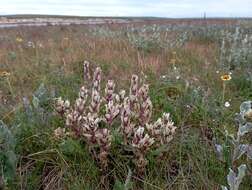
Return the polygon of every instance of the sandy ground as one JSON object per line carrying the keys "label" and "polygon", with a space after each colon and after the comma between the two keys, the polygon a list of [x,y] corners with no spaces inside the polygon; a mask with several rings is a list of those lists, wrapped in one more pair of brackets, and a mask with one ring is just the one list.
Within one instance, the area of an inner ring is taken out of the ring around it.
{"label": "sandy ground", "polygon": [[0,28],[5,28],[23,26],[48,26],[53,25],[51,26],[58,25],[97,25],[102,24],[100,25],[107,24],[132,24],[136,23],[149,24],[153,23],[158,24],[173,24],[178,25],[176,24],[197,25],[207,25],[216,24],[227,25],[237,23],[238,19],[206,19],[202,18],[194,19],[181,19],[147,18],[108,18],[76,17],[63,17],[55,16],[57,17],[45,16],[40,17],[32,16],[23,16],[25,17],[17,16],[10,16],[6,17],[4,16],[0,17]]}
{"label": "sandy ground", "polygon": [[[7,27],[26,26],[39,26],[58,25],[74,25],[72,24],[79,25],[83,25],[102,24],[114,24],[112,23],[121,24],[128,23],[132,22],[127,19],[122,19],[100,18],[89,18],[85,19],[71,18],[12,18],[0,17],[0,27],[3,28]],[[139,20],[135,19],[133,22],[139,22]]]}

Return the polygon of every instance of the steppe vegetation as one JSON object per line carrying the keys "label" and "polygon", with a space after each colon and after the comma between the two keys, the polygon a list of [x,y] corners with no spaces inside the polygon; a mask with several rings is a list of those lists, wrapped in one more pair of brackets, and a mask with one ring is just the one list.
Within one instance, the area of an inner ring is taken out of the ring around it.
{"label": "steppe vegetation", "polygon": [[4,28],[0,30],[0,189],[93,189],[112,189],[116,190],[137,189],[169,189],[176,190],[207,189],[252,190],[252,135],[252,63],[252,20],[193,20],[164,22],[158,21],[149,23],[57,26]]}

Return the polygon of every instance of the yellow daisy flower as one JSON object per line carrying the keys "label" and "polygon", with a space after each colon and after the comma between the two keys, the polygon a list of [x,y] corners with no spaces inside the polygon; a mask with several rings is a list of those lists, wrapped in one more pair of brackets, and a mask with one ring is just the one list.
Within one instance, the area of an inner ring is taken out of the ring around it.
{"label": "yellow daisy flower", "polygon": [[232,79],[231,75],[229,74],[225,74],[221,76],[221,80],[224,81],[228,81]]}
{"label": "yellow daisy flower", "polygon": [[0,77],[6,77],[10,76],[10,73],[6,71],[0,71]]}
{"label": "yellow daisy flower", "polygon": [[19,37],[18,38],[17,36],[16,41],[20,43],[23,42],[23,39]]}

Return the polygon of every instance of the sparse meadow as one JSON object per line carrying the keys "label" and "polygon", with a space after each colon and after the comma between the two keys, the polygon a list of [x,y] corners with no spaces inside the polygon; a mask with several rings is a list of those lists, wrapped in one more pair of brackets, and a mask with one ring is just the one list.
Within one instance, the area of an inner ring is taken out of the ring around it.
{"label": "sparse meadow", "polygon": [[0,28],[0,189],[20,189],[25,190],[42,189],[46,190],[59,189],[91,189],[136,190],[140,189],[161,190],[216,190],[220,189],[231,190],[252,190],[252,118],[252,20],[213,20],[161,20],[154,20],[120,24],[114,23],[95,25],[43,26],[7,28]]}

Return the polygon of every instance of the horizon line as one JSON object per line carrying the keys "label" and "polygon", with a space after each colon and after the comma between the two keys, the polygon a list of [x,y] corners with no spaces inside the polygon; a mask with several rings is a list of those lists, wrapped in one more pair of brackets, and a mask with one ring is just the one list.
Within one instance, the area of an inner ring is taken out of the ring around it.
{"label": "horizon line", "polygon": [[150,16],[114,16],[98,16],[84,15],[86,16],[80,15],[73,15],[55,14],[0,14],[0,17],[20,17],[25,16],[23,17],[30,16],[35,16],[40,17],[38,16],[59,17],[71,17],[90,18],[147,18],[166,19],[252,19],[251,15],[247,17],[243,16],[207,16],[201,15],[203,16],[189,17],[168,17]]}

